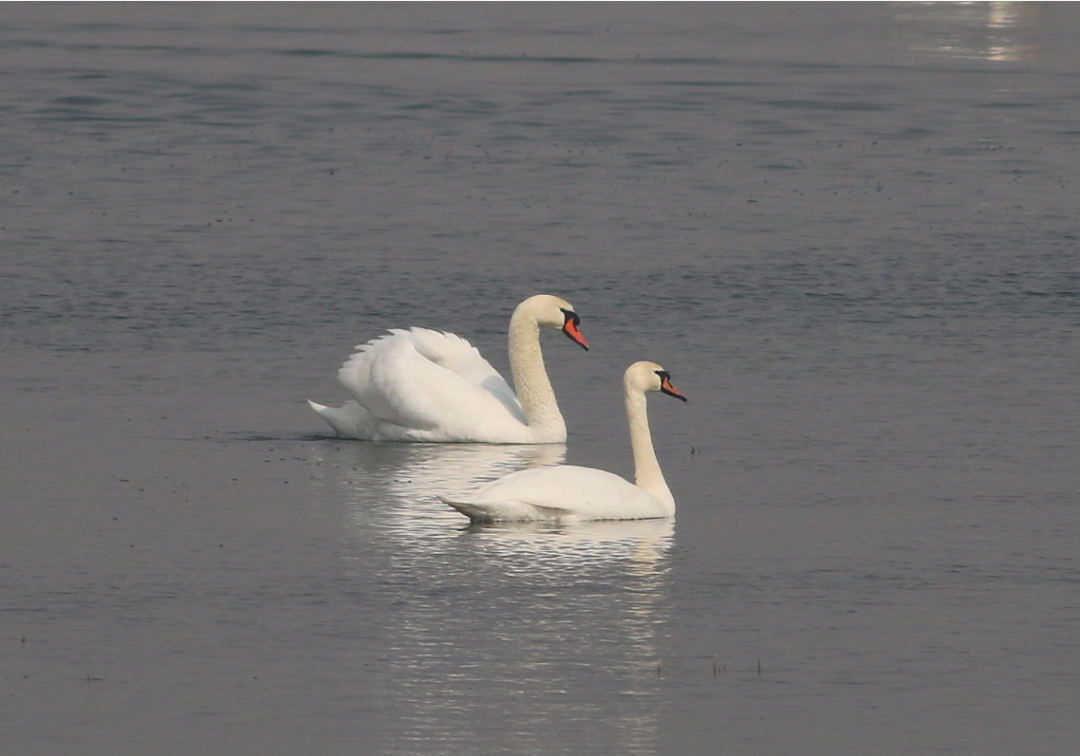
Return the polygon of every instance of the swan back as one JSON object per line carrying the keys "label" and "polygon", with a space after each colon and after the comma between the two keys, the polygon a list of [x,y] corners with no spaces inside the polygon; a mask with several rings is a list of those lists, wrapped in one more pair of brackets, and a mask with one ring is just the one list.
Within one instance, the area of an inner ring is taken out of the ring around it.
{"label": "swan back", "polygon": [[568,465],[524,469],[506,476],[482,488],[473,495],[458,497],[439,496],[440,500],[478,522],[554,520],[574,521],[648,519],[669,516],[672,512],[648,492],[613,473],[604,470]]}

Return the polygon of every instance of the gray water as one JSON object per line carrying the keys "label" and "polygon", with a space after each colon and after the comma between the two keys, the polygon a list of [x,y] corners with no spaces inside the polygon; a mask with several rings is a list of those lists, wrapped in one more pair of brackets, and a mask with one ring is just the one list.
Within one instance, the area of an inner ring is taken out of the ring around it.
{"label": "gray water", "polygon": [[[906,754],[1075,754],[1080,700],[1080,348],[1080,9],[1074,4],[111,5],[6,3],[0,9],[0,288],[0,507],[0,737],[5,753],[106,755],[631,754],[636,756]],[[507,318],[519,300],[545,290],[574,303],[592,352],[550,335],[544,353],[571,432],[568,444],[544,448],[374,444],[337,440],[303,400],[343,401],[334,371],[355,345],[392,328],[421,324],[465,335],[505,374]],[[661,362],[691,402],[649,401],[656,447],[680,509],[674,522],[472,528],[435,498],[528,465],[565,461],[631,474],[619,375],[638,358]]]}

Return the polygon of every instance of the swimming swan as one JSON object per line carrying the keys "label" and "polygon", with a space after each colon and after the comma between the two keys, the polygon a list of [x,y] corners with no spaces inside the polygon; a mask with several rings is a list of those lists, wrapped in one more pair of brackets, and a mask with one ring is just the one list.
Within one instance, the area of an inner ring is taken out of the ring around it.
{"label": "swimming swan", "polygon": [[422,328],[392,329],[390,333],[363,344],[338,371],[339,380],[355,398],[336,409],[309,401],[310,406],[342,437],[371,440],[429,442],[530,443],[562,443],[567,439],[566,427],[545,369],[539,338],[540,328],[559,329],[587,351],[589,345],[579,329],[580,319],[569,302],[551,295],[534,295],[516,306],[509,325],[509,359],[517,394],[470,342],[456,335]]}
{"label": "swimming swan", "polygon": [[477,522],[544,520],[576,521],[597,520],[626,520],[671,517],[675,511],[675,501],[665,481],[653,447],[646,410],[646,392],[660,391],[686,402],[685,398],[671,383],[670,376],[659,364],[643,361],[632,364],[625,372],[623,386],[635,468],[635,485],[608,471],[577,466],[564,465],[534,468],[518,471],[486,485],[473,494],[456,497],[438,497],[445,503]]}

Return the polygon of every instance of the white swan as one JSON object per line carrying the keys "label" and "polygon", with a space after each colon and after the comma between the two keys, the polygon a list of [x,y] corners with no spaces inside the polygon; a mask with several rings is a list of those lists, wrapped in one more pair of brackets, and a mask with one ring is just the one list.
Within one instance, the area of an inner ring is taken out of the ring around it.
{"label": "white swan", "polygon": [[625,371],[623,385],[635,470],[635,485],[608,471],[565,465],[526,469],[510,474],[483,487],[474,494],[457,497],[438,497],[445,503],[477,522],[544,520],[575,521],[600,520],[626,520],[671,517],[675,511],[675,502],[664,478],[653,447],[647,416],[646,392],[660,391],[685,401],[685,397],[671,383],[669,374],[657,363],[642,361],[633,364]]}
{"label": "white swan", "polygon": [[579,329],[580,319],[568,301],[549,295],[534,295],[516,306],[509,326],[509,358],[517,394],[469,342],[455,335],[421,328],[391,329],[391,333],[361,345],[338,372],[339,379],[355,398],[336,409],[309,401],[310,406],[341,436],[369,440],[432,442],[529,443],[565,443],[566,427],[545,369],[539,341],[540,327],[558,329],[587,350],[589,346]]}

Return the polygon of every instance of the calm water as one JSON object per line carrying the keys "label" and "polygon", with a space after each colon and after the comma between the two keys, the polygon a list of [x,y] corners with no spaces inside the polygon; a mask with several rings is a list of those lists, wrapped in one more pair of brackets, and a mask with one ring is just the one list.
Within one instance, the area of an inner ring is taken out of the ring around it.
{"label": "calm water", "polygon": [[[21,754],[607,755],[1075,754],[1080,698],[1080,348],[1080,9],[1074,4],[981,5],[184,5],[6,4],[1,8],[0,403],[0,743]],[[333,373],[354,345],[395,326],[424,325],[462,333],[505,371],[505,328],[515,303],[541,290],[567,297],[582,314],[589,354],[554,335],[543,342],[570,431],[569,444],[548,448],[368,444],[334,439],[303,400],[342,401]],[[650,401],[656,445],[680,508],[675,522],[472,529],[434,498],[527,465],[565,460],[630,473],[618,377],[636,359],[661,361],[691,402]]]}

